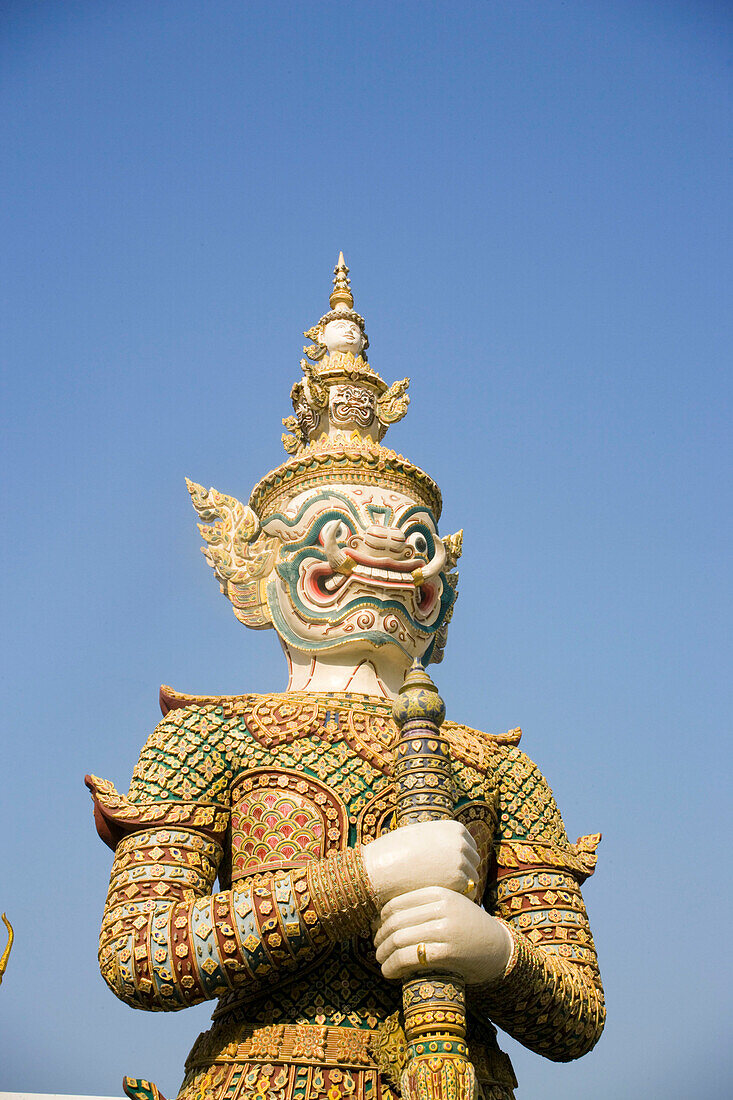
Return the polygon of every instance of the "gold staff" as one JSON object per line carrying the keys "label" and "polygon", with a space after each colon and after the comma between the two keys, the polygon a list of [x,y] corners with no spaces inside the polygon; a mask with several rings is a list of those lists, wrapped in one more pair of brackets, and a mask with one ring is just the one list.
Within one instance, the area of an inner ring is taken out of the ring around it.
{"label": "gold staff", "polygon": [[[403,982],[403,1006],[407,1047],[407,1063],[402,1073],[401,1089],[404,1100],[475,1100],[477,1093],[475,1070],[468,1057],[466,1038],[465,982],[459,977],[428,970]],[[452,819],[454,814],[449,743],[439,730],[445,717],[445,705],[434,684],[417,660],[407,675],[393,708],[393,717],[400,731],[396,747],[394,775],[397,789],[396,814],[398,826],[434,820]]]}

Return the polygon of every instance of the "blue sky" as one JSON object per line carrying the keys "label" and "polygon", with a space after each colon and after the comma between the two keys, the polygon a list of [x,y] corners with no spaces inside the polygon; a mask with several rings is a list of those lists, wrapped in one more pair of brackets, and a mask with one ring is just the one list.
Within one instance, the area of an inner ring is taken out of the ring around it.
{"label": "blue sky", "polygon": [[442,530],[466,529],[460,592],[445,662],[435,672],[452,717],[494,732],[521,724],[525,748],[552,782],[570,834],[603,831],[598,872],[585,889],[607,991],[610,1022],[597,1050],[579,1063],[557,1067],[508,1043],[525,1097],[602,1100],[730,1096],[729,986],[724,970],[731,900],[725,865],[730,824],[731,13],[729,5],[703,2],[286,3],[98,2],[4,3],[0,12],[0,155],[2,304],[4,707],[0,905],[13,919],[18,938],[0,994],[0,1090],[117,1094],[122,1073],[148,1077],[174,1097],[189,1046],[208,1020],[208,1005],[172,1016],[138,1014],[115,1001],[100,981],[94,956],[111,855],[96,837],[82,774],[91,770],[125,788],[141,745],[156,722],[159,682],[200,693],[279,690],[285,679],[275,636],[243,630],[205,567],[183,475],[242,497],[284,456],[278,440],[306,329],[324,310],[337,251],[345,250],[359,311],[366,315],[372,363],[387,380],[411,375],[412,408],[389,441],[437,478],[446,500]]}

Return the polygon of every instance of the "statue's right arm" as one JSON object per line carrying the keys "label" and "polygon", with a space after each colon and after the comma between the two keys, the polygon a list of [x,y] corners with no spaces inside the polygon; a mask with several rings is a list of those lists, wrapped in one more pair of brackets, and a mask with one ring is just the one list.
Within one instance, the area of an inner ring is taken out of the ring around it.
{"label": "statue's right arm", "polygon": [[295,870],[262,874],[212,896],[211,891],[222,854],[221,844],[194,830],[169,828],[135,831],[117,844],[100,937],[99,967],[106,982],[119,998],[136,1008],[174,1011],[249,984],[258,989],[276,972],[298,967],[335,941],[366,930],[376,911],[358,849],[348,849],[320,860],[312,860]]}
{"label": "statue's right arm", "polygon": [[138,1009],[174,1011],[248,985],[254,993],[287,969],[295,970],[337,941],[368,930],[379,910],[358,847],[335,852],[322,859],[312,859],[297,868],[260,874],[212,895],[221,859],[229,814],[228,789],[232,774],[229,751],[199,716],[184,721],[180,712],[161,723],[142,751],[128,796],[119,795],[110,783],[88,776],[99,831],[115,852],[100,938],[99,960],[103,978],[119,998]]}
{"label": "statue's right arm", "polygon": [[341,851],[293,870],[259,874],[230,889],[210,895],[224,850],[216,840],[196,830],[172,827],[137,830],[117,843],[100,937],[100,969],[107,983],[120,999],[136,1008],[173,1011],[249,984],[254,990],[278,971],[299,967],[334,942],[368,931],[384,903],[409,887],[437,879],[447,887],[461,892],[471,876],[478,876],[478,854],[470,834],[457,821],[428,823],[389,833],[370,844]]}

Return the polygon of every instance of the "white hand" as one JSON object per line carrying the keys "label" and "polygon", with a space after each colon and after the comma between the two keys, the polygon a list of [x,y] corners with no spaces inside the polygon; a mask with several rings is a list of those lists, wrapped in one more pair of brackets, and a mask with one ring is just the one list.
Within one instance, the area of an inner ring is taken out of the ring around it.
{"label": "white hand", "polygon": [[[438,887],[428,887],[395,898],[383,908],[375,937],[376,954],[385,978],[394,979],[417,975],[427,969],[447,972],[461,976],[467,983],[480,984],[492,981],[503,974],[511,956],[513,939],[507,929],[478,905],[455,891]],[[424,945],[425,963],[418,962],[418,944]]]}
{"label": "white hand", "polygon": [[424,887],[437,885],[459,893],[469,890],[469,882],[478,882],[480,860],[474,839],[462,824],[452,819],[408,825],[389,832],[361,848],[366,871],[381,907],[395,897]]}

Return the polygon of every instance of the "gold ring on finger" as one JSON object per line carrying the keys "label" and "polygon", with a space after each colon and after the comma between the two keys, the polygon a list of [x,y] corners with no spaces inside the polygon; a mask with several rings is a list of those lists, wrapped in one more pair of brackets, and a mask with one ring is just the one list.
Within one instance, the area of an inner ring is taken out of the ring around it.
{"label": "gold ring on finger", "polygon": [[419,965],[423,966],[427,966],[427,960],[426,947],[425,943],[422,942],[417,945],[417,961]]}

